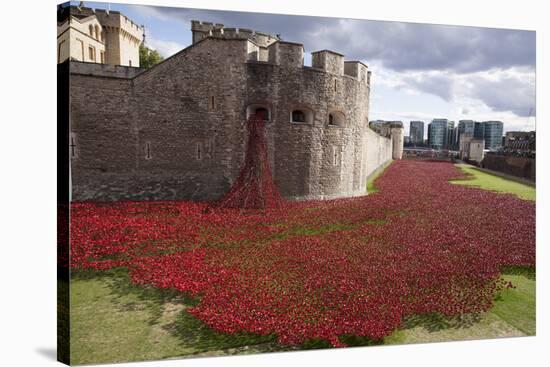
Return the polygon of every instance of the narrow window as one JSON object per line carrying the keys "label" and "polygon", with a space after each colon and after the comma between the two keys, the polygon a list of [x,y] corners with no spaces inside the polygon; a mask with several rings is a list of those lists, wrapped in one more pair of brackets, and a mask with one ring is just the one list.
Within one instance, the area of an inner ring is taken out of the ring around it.
{"label": "narrow window", "polygon": [[71,136],[70,138],[70,142],[69,146],[70,150],[70,154],[71,158],[77,157],[76,156],[76,145],[74,136]]}
{"label": "narrow window", "polygon": [[255,115],[260,117],[263,121],[269,121],[269,110],[263,107],[260,107],[255,109]]}
{"label": "narrow window", "polygon": [[95,51],[93,47],[91,46],[89,46],[89,58],[90,60],[95,62]]}
{"label": "narrow window", "polygon": [[89,32],[91,37],[93,37],[94,33],[94,29],[92,25],[90,23],[89,28]]}
{"label": "narrow window", "polygon": [[101,41],[104,42],[105,42],[105,32],[103,29],[101,32]]}
{"label": "narrow window", "polygon": [[131,68],[132,64],[132,60],[129,60],[129,65]]}
{"label": "narrow window", "polygon": [[333,146],[333,166],[337,166],[339,165],[338,154],[338,150],[336,146]]}
{"label": "narrow window", "polygon": [[334,83],[334,90],[336,93],[337,89],[337,81],[335,78]]}
{"label": "narrow window", "polygon": [[80,43],[81,53],[81,57],[80,61],[85,61],[85,55],[84,48],[84,44],[82,40],[77,39],[77,43],[78,42]]}
{"label": "narrow window", "polygon": [[292,122],[304,122],[306,121],[306,117],[304,112],[300,110],[293,110],[292,113]]}
{"label": "narrow window", "polygon": [[209,108],[210,110],[214,110],[215,108],[215,96],[213,95],[211,95],[209,99]]}
{"label": "narrow window", "polygon": [[202,143],[197,143],[196,148],[196,156],[197,160],[202,160],[203,151],[202,150]]}
{"label": "narrow window", "polygon": [[145,159],[147,159],[148,160],[152,158],[151,151],[151,146],[150,142],[146,142],[145,151]]}
{"label": "narrow window", "polygon": [[333,114],[329,114],[329,125],[334,125],[334,118]]}
{"label": "narrow window", "polygon": [[95,25],[95,39],[99,40],[99,26],[97,25]]}
{"label": "narrow window", "polygon": [[105,62],[105,60],[104,51],[100,51],[100,60],[103,65]]}

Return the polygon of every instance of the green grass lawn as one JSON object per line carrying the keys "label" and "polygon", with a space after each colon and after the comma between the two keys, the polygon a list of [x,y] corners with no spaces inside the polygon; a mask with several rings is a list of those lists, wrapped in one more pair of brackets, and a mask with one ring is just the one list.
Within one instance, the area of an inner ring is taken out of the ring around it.
{"label": "green grass lawn", "polygon": [[[228,335],[215,332],[185,311],[195,302],[177,293],[131,285],[125,269],[113,269],[108,271],[74,276],[71,285],[71,364],[105,363],[172,358],[187,356],[215,356],[331,347],[327,342],[312,340],[299,347],[290,347],[277,344],[275,336],[261,336],[249,334]],[[419,343],[534,335],[535,331],[535,279],[515,272],[503,276],[505,280],[511,281],[516,288],[503,290],[496,298],[494,307],[490,312],[480,315],[465,315],[461,317],[447,318],[437,315],[421,315],[405,320],[403,327],[381,341],[372,341],[362,337],[346,336],[341,339],[351,346]]]}
{"label": "green grass lawn", "polygon": [[229,335],[215,332],[185,311],[194,302],[178,293],[132,285],[125,269],[114,269],[104,272],[81,272],[74,275],[71,284],[71,364],[112,363],[120,362],[171,358],[192,355],[222,355],[256,353],[290,349],[276,344],[274,336],[261,336],[249,334]]}
{"label": "green grass lawn", "polygon": [[472,176],[468,179],[464,179],[451,181],[451,183],[456,184],[473,186],[492,191],[504,193],[512,193],[525,200],[535,200],[536,195],[536,191],[534,187],[484,172],[470,165],[462,164],[455,165],[460,168],[464,172]]}
{"label": "green grass lawn", "polygon": [[438,315],[423,315],[411,318],[404,323],[404,327],[384,339],[384,344],[398,344],[436,342],[480,339],[535,335],[535,314],[535,279],[530,279],[523,275],[516,275],[506,274],[502,277],[507,281],[511,281],[516,288],[502,290],[495,300],[494,306],[491,311],[480,315],[466,315],[454,318],[445,318]]}

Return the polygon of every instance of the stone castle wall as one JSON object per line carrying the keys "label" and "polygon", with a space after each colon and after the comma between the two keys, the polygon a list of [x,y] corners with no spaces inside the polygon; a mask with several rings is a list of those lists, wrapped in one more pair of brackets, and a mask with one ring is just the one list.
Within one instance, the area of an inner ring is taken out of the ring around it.
{"label": "stone castle wall", "polygon": [[[392,139],[380,136],[368,128],[369,73],[366,66],[360,63],[344,63],[343,56],[324,50],[312,67],[303,67],[303,45],[279,41],[268,46],[267,62],[251,56],[255,49],[247,39],[205,38],[156,66],[135,76],[123,67],[108,69],[98,66],[72,62],[70,84],[71,104],[70,119],[74,153],[72,160],[73,200],[149,200],[178,199],[209,200],[223,196],[237,176],[244,160],[247,117],[258,107],[269,109],[269,120],[266,124],[268,152],[275,183],[283,196],[293,199],[325,199],[366,194],[366,181],[369,174],[392,157]],[[294,108],[306,112],[306,121],[298,123],[290,121]],[[329,113],[339,117],[329,125]]]}
{"label": "stone castle wall", "polygon": [[501,172],[505,174],[521,178],[534,182],[536,181],[536,161],[534,158],[522,157],[507,156],[492,154],[487,154],[480,163],[481,168],[486,168],[494,171]]}

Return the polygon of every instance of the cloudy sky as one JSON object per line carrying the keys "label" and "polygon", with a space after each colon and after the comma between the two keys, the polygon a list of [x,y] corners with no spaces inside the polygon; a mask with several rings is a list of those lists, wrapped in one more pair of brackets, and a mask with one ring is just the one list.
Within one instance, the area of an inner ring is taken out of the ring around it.
{"label": "cloudy sky", "polygon": [[435,118],[486,120],[502,120],[505,130],[535,130],[535,32],[530,31],[394,22],[220,11],[135,5],[127,5],[85,2],[85,6],[118,10],[146,28],[146,44],[167,57],[191,44],[190,20],[194,19],[222,23],[227,27],[242,27],[279,35],[285,40],[303,43],[306,53],[305,65],[311,65],[310,51],[328,49],[343,53],[348,60],[360,60],[367,64],[372,72],[372,79],[370,120],[403,120],[408,135],[409,120],[421,120],[427,123]]}

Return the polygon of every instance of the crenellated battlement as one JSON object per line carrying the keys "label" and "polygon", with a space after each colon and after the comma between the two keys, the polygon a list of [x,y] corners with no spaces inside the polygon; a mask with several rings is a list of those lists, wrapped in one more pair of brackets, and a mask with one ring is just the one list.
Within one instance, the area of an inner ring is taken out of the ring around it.
{"label": "crenellated battlement", "polygon": [[344,61],[344,75],[347,75],[353,77],[362,82],[367,82],[365,83],[370,84],[370,72],[367,65],[359,61]]}
{"label": "crenellated battlement", "polygon": [[320,51],[312,52],[312,67],[321,69],[331,74],[338,75],[344,75],[344,55],[333,51],[327,50],[322,50]]}
{"label": "crenellated battlement", "polygon": [[234,28],[230,27],[226,28],[223,24],[191,20],[192,42],[196,43],[205,38],[210,37],[234,39],[248,39],[256,43],[260,47],[267,47],[281,38],[277,35],[273,35],[262,32],[255,31],[247,28]]}
{"label": "crenellated battlement", "polygon": [[[246,61],[258,61],[288,67],[304,67],[304,44],[292,42],[282,40],[278,35],[272,35],[246,28],[225,27],[224,24],[191,20],[191,27],[194,44],[208,37],[222,39],[237,39],[248,40]],[[367,65],[359,61],[346,61],[343,54],[330,50],[312,51],[312,68],[337,76],[346,76],[351,77],[363,83],[370,84],[370,72]]]}
{"label": "crenellated battlement", "polygon": [[137,68],[100,66],[87,63],[71,63],[71,134],[78,146],[71,162],[73,171],[73,197],[77,200],[159,200],[174,199],[215,200],[225,194],[240,172],[245,152],[246,121],[253,113],[264,118],[268,158],[277,189],[288,199],[329,199],[365,195],[368,178],[392,158],[400,159],[403,151],[404,131],[402,124],[393,122],[383,126],[388,133],[378,134],[369,128],[370,70],[363,62],[344,59],[344,55],[330,50],[312,52],[312,66],[304,66],[304,44],[282,40],[278,37],[244,28],[227,28],[222,24],[192,21],[193,44],[146,71]]}
{"label": "crenellated battlement", "polygon": [[268,47],[268,62],[278,65],[283,65],[289,67],[303,67],[304,63],[304,48],[302,44],[290,42],[283,41],[279,41],[272,44]]}

